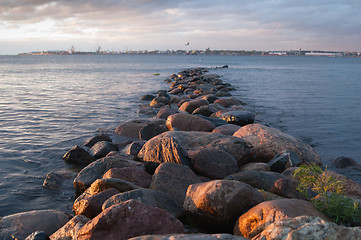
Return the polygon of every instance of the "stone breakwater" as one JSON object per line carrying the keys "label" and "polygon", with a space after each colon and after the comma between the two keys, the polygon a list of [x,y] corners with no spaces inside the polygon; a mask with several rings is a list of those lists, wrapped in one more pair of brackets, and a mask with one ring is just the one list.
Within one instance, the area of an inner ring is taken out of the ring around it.
{"label": "stone breakwater", "polygon": [[[319,155],[307,144],[279,130],[257,123],[257,116],[247,109],[247,104],[231,96],[232,86],[223,82],[217,74],[210,74],[206,68],[194,68],[175,74],[165,80],[170,86],[169,90],[160,90],[154,95],[141,96],[141,100],[149,103],[139,105],[139,111],[151,115],[146,119],[129,120],[115,128],[115,135],[100,134],[69,150],[63,157],[64,161],[84,167],[72,181],[78,196],[73,205],[74,217],[57,210],[30,211],[3,217],[0,222],[0,239],[135,239],[139,240],[162,239],[346,239],[361,239],[361,229],[341,226],[331,222],[295,189],[296,183],[291,174],[301,164],[311,162],[322,165]],[[347,181],[348,188],[344,194],[356,198],[361,199],[361,186],[341,175],[333,173],[337,178]],[[47,174],[43,187],[56,189],[61,181],[61,174],[55,172]]]}

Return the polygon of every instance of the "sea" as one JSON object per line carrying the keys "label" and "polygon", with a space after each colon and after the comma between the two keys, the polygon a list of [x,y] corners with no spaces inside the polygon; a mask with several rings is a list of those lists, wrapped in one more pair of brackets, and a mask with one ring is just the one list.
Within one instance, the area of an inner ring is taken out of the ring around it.
{"label": "sea", "polygon": [[[56,209],[71,213],[72,204],[76,196],[71,182],[79,169],[64,162],[61,157],[68,150],[100,132],[112,134],[117,125],[128,120],[150,117],[138,112],[139,97],[169,87],[164,81],[168,76],[184,69],[198,67],[208,67],[210,72],[219,74],[225,82],[231,83],[235,88],[232,95],[246,103],[246,108],[256,113],[256,121],[281,130],[313,146],[329,169],[340,172],[361,184],[361,170],[350,168],[341,170],[335,169],[332,163],[333,159],[344,156],[352,158],[361,164],[361,58],[286,56],[215,56],[193,55],[65,55],[43,56],[18,55],[0,57],[0,217],[24,211],[44,209]],[[65,180],[60,189],[52,190],[41,187],[46,174],[53,171],[64,172]],[[215,68],[226,64],[230,68]]]}

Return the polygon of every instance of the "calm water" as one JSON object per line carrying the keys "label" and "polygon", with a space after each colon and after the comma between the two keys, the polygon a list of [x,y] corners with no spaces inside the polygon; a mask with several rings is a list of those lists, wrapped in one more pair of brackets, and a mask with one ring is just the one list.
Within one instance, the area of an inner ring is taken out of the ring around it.
{"label": "calm water", "polygon": [[[98,128],[111,132],[120,122],[136,118],[144,117],[136,112],[139,96],[160,89],[167,89],[164,78],[185,68],[201,66],[211,67],[228,64],[231,68],[213,70],[238,89],[231,94],[248,103],[248,107],[257,113],[257,121],[271,125],[311,144],[319,153],[327,165],[335,157],[344,156],[351,157],[361,163],[361,110],[360,104],[361,80],[361,58],[289,57],[192,56],[0,56],[0,216],[28,210],[54,208],[70,212],[74,194],[72,186],[72,175],[77,171],[63,162],[62,155],[73,146],[96,134]],[[46,173],[60,170],[67,172],[70,176],[60,190],[46,190],[41,187]],[[344,173],[361,183],[361,172],[354,171]],[[160,73],[159,77],[152,74]]]}

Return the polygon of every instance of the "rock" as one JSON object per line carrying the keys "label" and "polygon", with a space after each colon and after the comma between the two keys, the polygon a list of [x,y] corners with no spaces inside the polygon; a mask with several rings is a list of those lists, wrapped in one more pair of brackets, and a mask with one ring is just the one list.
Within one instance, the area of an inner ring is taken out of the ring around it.
{"label": "rock", "polygon": [[156,114],[157,113],[157,109],[153,107],[148,104],[139,104],[137,109],[137,113],[139,113],[147,115],[152,115],[152,116]]}
{"label": "rock", "polygon": [[150,101],[154,99],[156,97],[154,95],[146,94],[148,95],[144,95],[139,98],[140,100],[145,101]]}
{"label": "rock", "polygon": [[52,172],[47,174],[42,186],[47,189],[57,189],[61,187],[64,178],[63,177],[63,176],[55,172]]}
{"label": "rock", "polygon": [[173,95],[182,94],[183,92],[184,91],[180,88],[176,88],[172,90],[169,92],[169,93]]}
{"label": "rock", "polygon": [[92,195],[88,194],[84,195],[80,195],[75,201],[73,205],[73,211],[74,211],[76,215],[83,215],[87,217],[88,218],[93,218],[102,212],[102,206],[105,201],[114,195],[118,194],[120,192],[114,188],[110,188],[96,194]]}
{"label": "rock", "polygon": [[301,164],[301,160],[299,158],[297,154],[292,151],[286,150],[287,151],[283,151],[279,154],[278,154],[272,159],[268,162],[268,164],[270,167],[271,171],[282,173],[282,172],[291,167],[298,166]]}
{"label": "rock", "polygon": [[209,94],[207,95],[201,96],[200,99],[202,99],[206,100],[210,103],[214,103],[214,101],[215,101],[219,98],[213,94]]}
{"label": "rock", "polygon": [[198,116],[204,119],[209,121],[210,122],[216,127],[223,125],[229,124],[227,122],[221,119],[214,118],[210,117],[202,116],[204,115],[197,115],[199,114],[195,115]]}
{"label": "rock", "polygon": [[167,119],[168,117],[169,116],[173,114],[178,113],[178,110],[172,108],[167,105],[165,106],[160,108],[160,109],[156,116],[158,118]]}
{"label": "rock", "polygon": [[243,165],[240,169],[240,171],[267,171],[265,172],[270,171],[270,168],[268,164],[267,163],[263,163],[253,162],[255,163],[250,163]]}
{"label": "rock", "polygon": [[337,158],[332,161],[333,165],[337,168],[342,168],[353,167],[361,170],[361,165],[353,159],[348,157],[347,157],[342,156]]}
{"label": "rock", "polygon": [[275,182],[279,179],[284,177],[282,174],[273,172],[255,171],[243,171],[245,172],[240,172],[227,176],[225,179],[238,181],[243,182],[250,185],[255,188],[262,189],[266,191],[270,191],[274,186]]}
{"label": "rock", "polygon": [[235,132],[241,128],[239,125],[231,124],[226,124],[218,126],[212,130],[212,133],[220,133],[225,135],[229,135],[232,136]]}
{"label": "rock", "polygon": [[238,217],[252,207],[262,202],[263,197],[257,190],[246,184],[237,181],[225,180],[214,180],[205,183],[193,184],[188,188],[183,207],[188,215],[191,216],[194,221],[202,227],[212,232],[229,232],[233,227]]}
{"label": "rock", "polygon": [[192,112],[193,115],[197,114],[209,117],[209,116],[215,112],[219,111],[220,110],[212,105],[204,105],[202,106],[201,106],[196,109]]}
{"label": "rock", "polygon": [[338,225],[332,222],[328,222],[319,217],[303,216],[293,218],[289,218],[277,221],[273,223],[266,228],[258,235],[252,239],[257,240],[269,239],[276,240],[291,239],[314,240],[333,240],[346,239],[361,240],[361,228],[357,227],[346,227]]}
{"label": "rock", "polygon": [[172,137],[167,134],[163,133],[147,141],[137,156],[145,162],[155,162],[159,163],[166,162],[170,162],[190,166],[190,160],[187,152],[179,142],[176,138]]}
{"label": "rock", "polygon": [[120,192],[124,192],[140,188],[140,187],[132,183],[125,180],[113,178],[107,178],[103,179],[98,179],[91,184],[89,191],[92,195],[99,193],[108,189],[113,188],[119,191]]}
{"label": "rock", "polygon": [[27,236],[25,240],[49,240],[49,237],[45,232],[41,231],[37,231],[31,234],[32,235]]}
{"label": "rock", "polygon": [[[293,179],[289,178],[280,178],[274,183],[274,187],[271,189],[269,191],[280,196],[288,198],[296,198],[306,200],[308,199],[304,196],[297,190],[298,182]],[[310,192],[311,195],[309,196],[312,196],[312,192]]]}
{"label": "rock", "polygon": [[75,164],[86,165],[94,161],[94,158],[84,149],[77,145],[75,147],[68,151],[67,151],[63,157],[64,161],[68,163]]}
{"label": "rock", "polygon": [[262,162],[267,162],[271,160],[275,155],[280,153],[285,150],[290,150],[296,153],[299,157],[303,163],[308,162],[312,162],[316,164],[321,166],[322,164],[320,156],[315,152],[311,146],[305,143],[298,140],[291,136],[276,129],[259,124],[250,124],[243,127],[236,132],[235,132],[233,136],[241,138],[246,141],[250,142],[253,146],[251,153],[253,161]]}
{"label": "rock", "polygon": [[50,238],[52,240],[67,240],[76,239],[77,234],[81,227],[82,228],[87,222],[91,219],[89,219],[82,215],[79,215],[74,217],[69,221],[61,228],[51,235]]}
{"label": "rock", "polygon": [[192,169],[198,174],[213,179],[221,179],[225,177],[238,171],[238,167],[237,160],[233,156],[226,152],[212,148],[205,148],[195,152],[191,155],[192,165]]}
{"label": "rock", "polygon": [[201,106],[206,105],[210,104],[209,103],[207,100],[203,99],[198,99],[189,101],[183,103],[179,108],[180,111],[185,111],[189,113],[191,113],[196,109]]}
{"label": "rock", "polygon": [[176,203],[172,197],[164,192],[151,189],[138,189],[118,194],[111,197],[106,201],[104,202],[103,207],[102,205],[103,210],[117,204],[122,203],[131,199],[133,199],[153,207],[157,207],[165,210],[173,215],[178,218],[182,216],[184,212],[182,206]]}
{"label": "rock", "polygon": [[162,191],[168,194],[173,197],[178,204],[183,205],[184,199],[189,185],[201,182],[201,180],[191,169],[186,166],[173,163],[162,163],[156,170],[153,177],[150,187],[152,189]]}
{"label": "rock", "polygon": [[273,193],[266,191],[262,190],[258,190],[264,198],[265,201],[268,201],[281,199],[285,199],[285,198]]}
{"label": "rock", "polygon": [[145,126],[140,129],[139,134],[139,138],[142,140],[148,140],[168,130],[165,125],[161,126],[156,124],[151,122],[151,123],[146,124]]}
{"label": "rock", "polygon": [[248,124],[252,124],[254,122],[255,118],[255,114],[248,111],[245,111],[239,110],[237,111],[230,111],[225,113],[220,116],[220,119],[224,120],[231,124],[239,125],[240,126],[244,126]]}
{"label": "rock", "polygon": [[215,95],[218,97],[225,97],[232,96],[232,94],[228,92],[221,91],[217,91]]}
{"label": "rock", "polygon": [[119,150],[118,147],[110,142],[106,141],[98,141],[100,142],[95,143],[91,149],[90,150],[91,155],[95,158],[98,159],[106,156],[109,152],[113,151],[117,151]]}
{"label": "rock", "polygon": [[150,106],[151,106],[155,108],[159,108],[165,105],[169,104],[169,102],[170,98],[164,97],[156,97],[151,101]]}
{"label": "rock", "polygon": [[267,227],[273,223],[277,221],[282,220],[286,218],[291,218],[301,216],[303,215],[320,217],[327,220],[327,217],[317,210],[310,202],[298,199],[279,199],[281,200],[276,200],[264,202],[254,207],[244,214],[239,217],[234,228],[234,235],[242,236],[248,238],[252,238],[263,231]]}
{"label": "rock", "polygon": [[327,169],[327,173],[331,176],[342,182],[344,186],[343,192],[343,196],[344,195],[351,197],[354,197],[360,199],[361,199],[361,185],[360,185],[354,181],[347,177],[338,173],[328,170]]}
{"label": "rock", "polygon": [[130,182],[136,185],[144,188],[148,188],[151,182],[152,176],[144,170],[138,167],[125,167],[123,168],[112,168],[107,171],[103,176],[103,178],[116,178],[125,180]]}
{"label": "rock", "polygon": [[91,148],[93,145],[100,141],[105,141],[112,142],[112,140],[109,135],[105,134],[99,134],[95,136],[88,139],[84,142],[84,146]]}
{"label": "rock", "polygon": [[139,137],[139,130],[151,121],[146,119],[141,119],[139,120],[132,120],[125,123],[121,124],[115,129],[115,133],[119,135],[122,135],[138,139]]}
{"label": "rock", "polygon": [[19,239],[24,239],[28,236],[34,232],[39,231],[43,231],[46,235],[50,235],[69,221],[70,217],[63,212],[55,210],[38,210],[32,211],[19,213],[3,217],[0,220],[0,239],[4,240]]}
{"label": "rock", "polygon": [[116,168],[136,166],[142,166],[142,164],[133,160],[132,161],[133,157],[125,155],[120,154],[116,155],[105,157],[93,162],[86,167],[81,170],[76,177],[73,182],[74,187],[77,191],[82,192],[86,189],[97,179],[102,178],[103,174],[107,171],[112,168]]}
{"label": "rock", "polygon": [[128,240],[246,240],[248,239],[239,236],[235,236],[230,234],[173,234],[169,235],[148,235],[132,238]]}
{"label": "rock", "polygon": [[139,152],[144,145],[146,141],[134,141],[123,148],[121,152],[124,154],[135,156],[137,156]]}
{"label": "rock", "polygon": [[158,90],[157,95],[157,97],[164,97],[170,99],[170,95],[168,94],[167,90]]}
{"label": "rock", "polygon": [[169,130],[175,130],[175,129],[183,131],[203,131],[208,132],[212,131],[215,127],[216,126],[209,121],[202,118],[198,116],[193,115],[184,113],[175,113],[177,114],[170,115],[167,119],[166,125]]}
{"label": "rock", "polygon": [[148,234],[160,234],[183,233],[184,227],[182,223],[172,215],[164,210],[152,207],[134,200],[130,200],[123,203],[115,205],[105,210],[100,214],[81,228],[77,236],[77,240],[94,239],[114,239],[121,240]]}

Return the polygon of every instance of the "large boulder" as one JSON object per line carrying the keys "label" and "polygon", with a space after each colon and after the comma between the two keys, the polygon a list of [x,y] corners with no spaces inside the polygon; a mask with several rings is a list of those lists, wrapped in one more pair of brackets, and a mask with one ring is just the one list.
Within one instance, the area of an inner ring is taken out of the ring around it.
{"label": "large boulder", "polygon": [[142,166],[142,164],[131,159],[135,158],[132,156],[122,154],[118,154],[106,157],[105,157],[93,162],[86,167],[81,170],[76,177],[73,182],[74,187],[77,191],[82,192],[86,189],[97,179],[102,178],[103,174],[107,171],[112,168],[131,167],[138,166]]}
{"label": "large boulder", "polygon": [[224,124],[226,125],[221,125],[217,127],[212,130],[212,133],[220,133],[225,135],[229,135],[231,136],[242,127],[238,126],[240,125],[230,124]]}
{"label": "large boulder", "polygon": [[78,197],[75,201],[73,205],[73,211],[74,211],[76,215],[83,215],[87,217],[88,218],[93,218],[99,214],[102,210],[102,206],[105,201],[114,195],[118,194],[120,192],[114,188],[110,188],[94,195],[88,194],[89,193],[84,193]]}
{"label": "large boulder", "polygon": [[105,134],[99,134],[95,136],[88,139],[84,142],[84,146],[91,148],[94,144],[100,141],[105,141],[112,142],[112,140],[109,135]]}
{"label": "large boulder", "polygon": [[177,114],[170,115],[167,119],[166,125],[169,130],[191,131],[201,131],[208,132],[212,131],[215,127],[216,126],[209,121],[198,116],[193,115],[185,113],[175,113]]}
{"label": "large boulder", "polygon": [[239,111],[230,111],[225,113],[220,116],[220,119],[224,120],[231,124],[239,125],[240,126],[244,126],[248,124],[252,124],[254,122],[255,118],[255,114],[251,112],[247,111],[237,110]]}
{"label": "large boulder", "polygon": [[201,106],[196,109],[192,112],[193,115],[197,114],[209,117],[212,114],[220,110],[218,109],[220,108],[218,108],[213,105],[204,105],[202,106]]}
{"label": "large boulder", "polygon": [[172,197],[164,192],[151,189],[138,189],[118,194],[111,197],[106,201],[104,203],[102,207],[103,210],[117,204],[122,203],[131,199],[133,199],[153,207],[157,207],[163,209],[167,211],[173,215],[178,218],[183,215],[183,210],[182,206],[176,203]]}
{"label": "large boulder", "polygon": [[183,206],[187,214],[194,219],[197,224],[206,229],[212,232],[229,232],[233,227],[238,217],[254,206],[260,203],[264,200],[262,196],[258,191],[247,184],[236,181],[226,180],[214,180],[208,182],[196,184],[189,186]]}
{"label": "large boulder", "polygon": [[233,156],[226,152],[212,148],[205,148],[199,150],[195,152],[191,155],[192,164],[192,168],[197,174],[213,179],[221,179],[225,177],[238,171],[238,167],[237,160]]}
{"label": "large boulder", "polygon": [[109,153],[113,151],[118,151],[119,149],[117,145],[115,145],[108,141],[99,141],[93,145],[90,150],[89,150],[92,156],[97,159],[104,157]]}
{"label": "large boulder", "polygon": [[94,239],[123,240],[138,236],[149,234],[160,234],[183,233],[184,227],[182,223],[171,214],[164,210],[146,205],[135,200],[131,200],[118,204],[106,209],[100,214],[86,224],[78,231],[77,240]]}
{"label": "large boulder", "polygon": [[94,159],[89,153],[88,151],[77,145],[65,153],[64,157],[63,155],[63,160],[68,163],[74,164],[87,165],[91,163]]}
{"label": "large boulder", "polygon": [[168,104],[170,99],[166,97],[161,96],[157,96],[159,97],[155,97],[150,103],[150,106],[155,108],[159,108],[163,106]]}
{"label": "large boulder", "polygon": [[170,107],[167,105],[161,108],[160,109],[156,116],[158,118],[167,119],[168,117],[169,116],[173,114],[178,113],[178,110]]}
{"label": "large boulder", "polygon": [[140,187],[132,183],[125,180],[113,178],[105,178],[103,179],[97,179],[97,180],[93,182],[89,188],[90,193],[93,195],[99,193],[108,189],[113,188],[119,191],[120,192],[124,192],[132,190],[139,189]]}
{"label": "large boulder", "polygon": [[130,137],[135,138],[139,138],[139,130],[151,121],[147,119],[140,119],[138,120],[131,120],[119,125],[115,130],[115,132],[116,134]]}
{"label": "large boulder", "polygon": [[67,240],[76,239],[77,234],[78,232],[90,219],[82,215],[78,215],[74,217],[63,226],[50,236],[50,239],[53,240]]}
{"label": "large boulder", "polygon": [[260,162],[267,162],[271,160],[275,155],[280,153],[285,150],[290,150],[294,152],[298,155],[301,160],[301,163],[312,162],[318,165],[322,165],[321,158],[314,150],[311,146],[279,130],[260,124],[249,124],[236,131],[233,136],[241,138],[246,141],[251,143],[253,147],[251,154],[253,161]]}
{"label": "large boulder", "polygon": [[175,137],[171,137],[172,134],[163,133],[147,141],[137,156],[145,162],[158,162],[156,163],[169,162],[186,165],[190,166],[190,160],[187,152]]}
{"label": "large boulder", "polygon": [[122,168],[112,168],[107,171],[103,176],[103,178],[116,178],[125,180],[130,182],[138,186],[145,188],[149,187],[150,183],[152,179],[152,176],[143,169],[138,167],[126,167]]}
{"label": "large boulder", "polygon": [[327,217],[317,210],[313,205],[313,204],[307,201],[298,199],[280,199],[276,200],[264,202],[250,209],[250,210],[239,217],[234,227],[234,235],[243,236],[247,238],[252,238],[263,231],[267,227],[276,221],[282,220],[286,218],[291,218],[301,216],[303,215],[320,217],[327,220]]}
{"label": "large boulder", "polygon": [[201,182],[201,180],[191,169],[186,166],[173,163],[162,163],[156,170],[153,177],[150,187],[152,189],[162,191],[168,194],[173,197],[178,204],[183,205],[184,199],[189,185]]}
{"label": "large boulder", "polygon": [[168,130],[165,125],[159,125],[155,123],[151,122],[150,122],[140,129],[139,134],[139,138],[142,140],[148,140]]}
{"label": "large boulder", "polygon": [[361,227],[347,227],[336,224],[332,222],[328,222],[323,219],[318,217],[304,216],[299,216],[299,217],[283,219],[283,220],[276,221],[263,230],[260,234],[253,238],[253,240],[261,240],[265,239],[274,240],[292,239],[313,240],[333,240],[346,239],[361,240]]}
{"label": "large boulder", "polygon": [[240,170],[241,171],[270,171],[270,168],[268,164],[267,163],[257,162],[253,162],[246,164],[241,167]]}
{"label": "large boulder", "polygon": [[201,106],[206,105],[210,104],[209,103],[207,100],[203,99],[196,99],[194,100],[188,101],[183,103],[179,108],[180,111],[185,111],[189,113],[191,113],[196,109]]}
{"label": "large boulder", "polygon": [[292,151],[288,150],[284,151],[283,151],[279,154],[278,154],[272,159],[268,162],[269,167],[270,165],[270,170],[272,171],[281,173],[287,169],[296,166],[298,166],[301,162],[297,154]]}
{"label": "large boulder", "polygon": [[246,240],[248,239],[239,236],[235,236],[230,234],[204,234],[200,233],[198,234],[181,234],[161,235],[148,235],[132,238],[128,240]]}
{"label": "large boulder", "polygon": [[273,188],[276,181],[284,177],[282,174],[274,172],[260,171],[244,171],[236,173],[235,173],[224,178],[230,180],[234,180],[246,183],[250,185],[255,188],[261,189],[266,191],[270,191]]}
{"label": "large boulder", "polygon": [[53,210],[38,210],[32,211],[19,213],[3,217],[0,220],[0,239],[4,240],[21,239],[25,239],[29,235],[37,231],[43,231],[49,236],[52,234],[64,225],[70,220],[70,216],[61,211]]}

